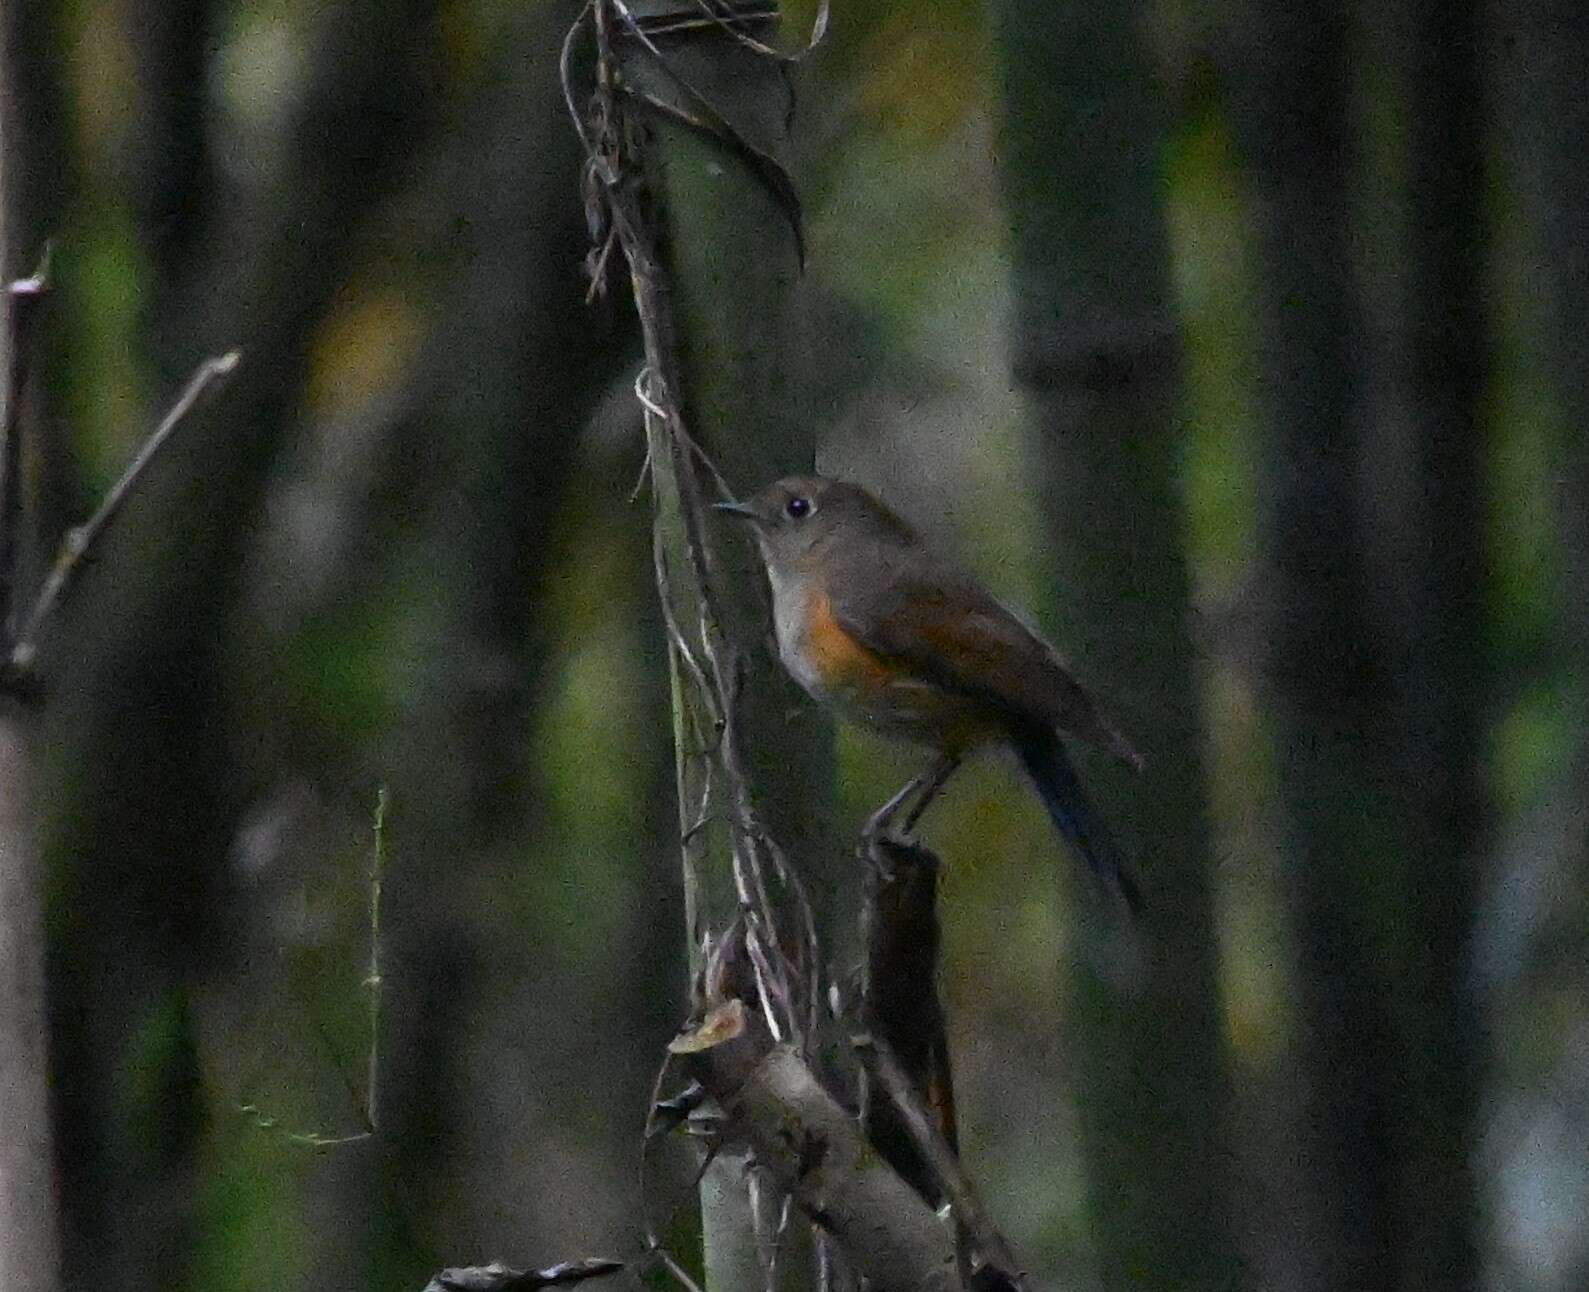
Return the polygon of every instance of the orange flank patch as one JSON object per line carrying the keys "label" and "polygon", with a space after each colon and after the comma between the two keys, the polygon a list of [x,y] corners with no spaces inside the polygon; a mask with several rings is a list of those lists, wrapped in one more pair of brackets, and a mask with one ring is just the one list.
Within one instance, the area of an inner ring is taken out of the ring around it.
{"label": "orange flank patch", "polygon": [[801,662],[823,696],[881,731],[955,753],[966,751],[1002,734],[997,717],[968,695],[951,691],[915,674],[912,669],[865,646],[836,621],[827,595],[818,589],[811,594],[803,627]]}
{"label": "orange flank patch", "polygon": [[829,599],[824,591],[816,589],[811,597],[805,627],[805,649],[810,665],[825,687],[865,691],[883,688],[899,676],[899,671],[847,632],[834,617]]}

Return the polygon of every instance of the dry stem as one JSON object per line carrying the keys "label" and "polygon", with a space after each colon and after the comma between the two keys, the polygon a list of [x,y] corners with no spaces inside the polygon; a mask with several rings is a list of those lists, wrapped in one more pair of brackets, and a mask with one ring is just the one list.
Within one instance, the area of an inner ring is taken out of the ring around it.
{"label": "dry stem", "polygon": [[10,652],[11,671],[25,675],[32,667],[37,650],[36,641],[40,629],[81,570],[85,560],[120,511],[136,482],[203,396],[220,385],[235,369],[242,356],[235,350],[201,363],[173,405],[102,500],[89,521],[68,531],[61,550]]}

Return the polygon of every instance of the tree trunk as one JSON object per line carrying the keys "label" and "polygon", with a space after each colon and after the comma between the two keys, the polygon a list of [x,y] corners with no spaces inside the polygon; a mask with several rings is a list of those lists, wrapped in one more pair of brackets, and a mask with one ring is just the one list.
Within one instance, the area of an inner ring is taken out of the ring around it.
{"label": "tree trunk", "polygon": [[1349,279],[1345,20],[1261,5],[1248,13],[1268,37],[1253,55],[1236,121],[1248,163],[1257,237],[1262,370],[1272,423],[1267,505],[1273,578],[1269,690],[1279,759],[1287,900],[1298,946],[1298,1088],[1292,1129],[1303,1166],[1301,1232],[1285,1235],[1294,1263],[1283,1281],[1306,1292],[1392,1286],[1386,1257],[1392,1169],[1384,1136],[1389,1083],[1383,1006],[1350,900],[1354,877],[1384,857],[1383,841],[1365,827],[1360,805],[1374,794],[1363,775],[1358,746],[1375,690],[1361,615],[1366,589],[1354,538],[1360,527],[1353,478],[1359,443],[1356,375],[1357,310]]}
{"label": "tree trunk", "polygon": [[1493,837],[1484,758],[1492,714],[1486,598],[1483,410],[1490,376],[1486,199],[1483,7],[1473,2],[1434,6],[1415,1],[1379,11],[1395,94],[1405,105],[1402,163],[1389,173],[1398,191],[1373,200],[1371,209],[1404,215],[1373,222],[1396,235],[1383,270],[1369,277],[1385,329],[1373,352],[1374,432],[1364,443],[1363,506],[1370,629],[1387,681],[1366,753],[1381,784],[1403,787],[1373,808],[1390,822],[1393,845],[1375,899],[1396,939],[1382,983],[1395,1024],[1396,1090],[1388,1150],[1395,1163],[1395,1278],[1401,1288],[1473,1288],[1480,1278],[1474,1155],[1484,1032],[1471,983],[1478,871]]}
{"label": "tree trunk", "polygon": [[1260,369],[1270,422],[1266,491],[1270,616],[1266,687],[1278,760],[1286,902],[1297,946],[1294,1153],[1301,1164],[1300,1205],[1276,1245],[1291,1258],[1278,1281],[1302,1291],[1391,1288],[1395,1161],[1389,1136],[1394,1085],[1390,1018],[1365,922],[1365,887],[1389,873],[1394,856],[1382,816],[1367,809],[1386,797],[1366,758],[1383,677],[1366,612],[1371,603],[1356,475],[1362,456],[1359,309],[1350,279],[1349,22],[1344,12],[1258,4],[1243,12],[1251,44],[1235,71],[1233,115],[1244,159],[1254,222]]}
{"label": "tree trunk", "polygon": [[[1273,448],[1269,506],[1275,621],[1270,674],[1299,967],[1300,1094],[1295,1125],[1308,1216],[1291,1281],[1301,1288],[1474,1286],[1479,1279],[1472,1153],[1475,1145],[1481,1035],[1471,988],[1476,862],[1490,835],[1481,761],[1488,715],[1485,645],[1481,410],[1486,380],[1482,26],[1477,6],[1406,6],[1379,17],[1387,94],[1403,102],[1408,130],[1397,157],[1349,163],[1348,99],[1355,48],[1350,22],[1278,9],[1259,13],[1266,38],[1245,70],[1239,123],[1254,189]],[[1360,326],[1350,275],[1353,252],[1379,241],[1365,271],[1367,328]],[[1363,240],[1354,237],[1350,204],[1357,189],[1374,217]]]}
{"label": "tree trunk", "polygon": [[[1515,160],[1522,207],[1537,241],[1532,260],[1539,270],[1527,279],[1530,339],[1538,344],[1556,406],[1553,460],[1561,464],[1557,497],[1564,550],[1564,582],[1560,612],[1562,645],[1570,658],[1568,668],[1582,678],[1589,669],[1589,432],[1589,290],[1589,168],[1584,167],[1582,142],[1589,130],[1589,101],[1582,91],[1582,72],[1589,57],[1589,20],[1577,6],[1546,0],[1532,0],[1514,10],[1502,36],[1512,56],[1506,65],[1507,106],[1512,130],[1510,154]],[[1589,814],[1584,814],[1578,861],[1579,875],[1589,875]],[[1585,737],[1581,768],[1589,773],[1589,737]]]}
{"label": "tree trunk", "polygon": [[[650,155],[663,190],[664,253],[672,284],[687,422],[741,496],[784,474],[812,470],[816,430],[791,396],[793,305],[800,269],[789,216],[744,161],[680,125],[662,122]],[[799,696],[771,650],[763,575],[749,542],[730,548],[723,588],[727,632],[745,647],[740,695],[748,777],[770,828],[814,890],[842,854],[833,836],[832,725]],[[709,26],[664,47],[670,62],[755,148],[776,151],[790,92],[777,65]],[[753,1220],[745,1203],[745,1162],[737,1151],[719,1154],[701,1181],[705,1288],[717,1292],[763,1286]],[[703,932],[722,933],[737,910],[726,859],[719,852],[686,876],[690,954],[698,957]],[[632,78],[666,98],[677,97],[677,87],[637,57]],[[780,1263],[786,1278],[797,1277],[797,1262],[786,1255]],[[637,4],[631,7],[642,18],[669,5]]]}
{"label": "tree trunk", "polygon": [[140,332],[163,380],[175,381],[194,359],[186,350],[192,339],[182,308],[196,274],[204,269],[206,233],[213,236],[216,198],[215,133],[208,105],[210,66],[220,39],[215,0],[127,0],[122,16],[129,39],[135,85],[130,111],[140,125],[132,134],[124,174],[137,237],[147,263]]}
{"label": "tree trunk", "polygon": [[[1584,983],[1586,913],[1589,907],[1589,727],[1583,720],[1589,661],[1589,386],[1589,181],[1582,142],[1589,137],[1589,98],[1583,91],[1584,68],[1589,65],[1589,16],[1580,5],[1554,0],[1531,0],[1491,12],[1500,52],[1495,85],[1507,134],[1501,156],[1515,192],[1523,252],[1516,287],[1522,347],[1549,397],[1527,385],[1519,395],[1528,416],[1543,421],[1538,481],[1553,504],[1559,567],[1544,566],[1552,618],[1542,653],[1533,639],[1522,685],[1542,686],[1561,702],[1570,748],[1537,789],[1544,819],[1561,822],[1559,835],[1528,820],[1512,865],[1496,879],[1510,910],[1532,910],[1522,953],[1508,953],[1494,1024],[1500,1043],[1537,1035],[1552,1037],[1543,1056],[1525,1047],[1499,1050],[1500,1081],[1522,1085],[1501,1114],[1501,1124],[1514,1107],[1550,1126],[1551,1150],[1541,1155],[1531,1143],[1507,1145],[1503,1151],[1524,1189],[1535,1189],[1563,1164],[1580,1172],[1589,1131],[1589,1111],[1578,1096],[1584,1087],[1580,1028],[1562,1029],[1546,1019],[1561,982]],[[1549,1274],[1535,1280],[1564,1288],[1589,1286],[1589,1252],[1573,1231],[1544,1251],[1518,1237],[1507,1243],[1519,1286],[1544,1262]],[[1536,1077],[1548,1063],[1549,1079]]]}
{"label": "tree trunk", "polygon": [[1103,809],[1139,859],[1146,900],[1140,941],[1147,952],[1140,983],[1123,986],[1077,966],[1071,978],[1082,1081],[1079,1103],[1098,1259],[1105,1287],[1210,1288],[1232,1286],[1241,1268],[1233,1231],[1228,1072],[1223,1043],[1210,884],[1210,836],[1196,658],[1189,627],[1189,587],[1180,481],[1178,343],[1160,191],[1166,126],[1131,5],[1066,6],[1037,18],[1026,4],[995,5],[1004,97],[1000,138],[1015,271],[1015,364],[1040,431],[1041,491],[1052,535],[1054,594],[1048,620],[1100,702],[1143,749],[1149,770],[1137,779],[1087,758],[1085,770]]}

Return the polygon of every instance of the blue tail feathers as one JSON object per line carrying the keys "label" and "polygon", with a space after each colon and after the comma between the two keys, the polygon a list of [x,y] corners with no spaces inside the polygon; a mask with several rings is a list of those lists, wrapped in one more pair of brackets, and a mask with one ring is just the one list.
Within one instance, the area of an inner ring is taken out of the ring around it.
{"label": "blue tail feathers", "polygon": [[1127,862],[1103,818],[1087,796],[1057,734],[1049,728],[1031,726],[1018,728],[1012,735],[1012,743],[1059,832],[1091,870],[1098,882],[1135,916],[1141,905],[1140,891]]}

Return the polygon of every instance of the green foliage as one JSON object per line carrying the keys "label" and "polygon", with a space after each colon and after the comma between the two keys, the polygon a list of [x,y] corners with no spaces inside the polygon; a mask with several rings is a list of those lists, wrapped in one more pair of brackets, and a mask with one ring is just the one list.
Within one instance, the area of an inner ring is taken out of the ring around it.
{"label": "green foliage", "polygon": [[1252,572],[1258,539],[1257,426],[1252,401],[1253,380],[1251,303],[1246,284],[1243,211],[1238,198],[1239,179],[1229,131],[1222,115],[1211,107],[1182,126],[1167,163],[1167,207],[1183,328],[1186,401],[1186,496],[1190,521],[1189,552],[1199,583],[1199,602],[1206,613],[1221,614]]}
{"label": "green foliage", "polygon": [[302,1207],[297,1196],[316,1167],[312,1158],[280,1137],[260,1134],[240,1119],[215,1137],[206,1164],[204,1193],[200,1199],[200,1245],[196,1255],[194,1285],[217,1292],[263,1292],[305,1279],[312,1237],[312,1219]]}
{"label": "green foliage", "polygon": [[291,707],[286,712],[303,739],[333,749],[372,744],[388,731],[398,710],[402,663],[400,651],[406,627],[403,604],[396,596],[373,596],[331,609],[307,623],[290,641],[282,643],[273,663],[275,674],[265,680],[277,696],[287,698]]}

